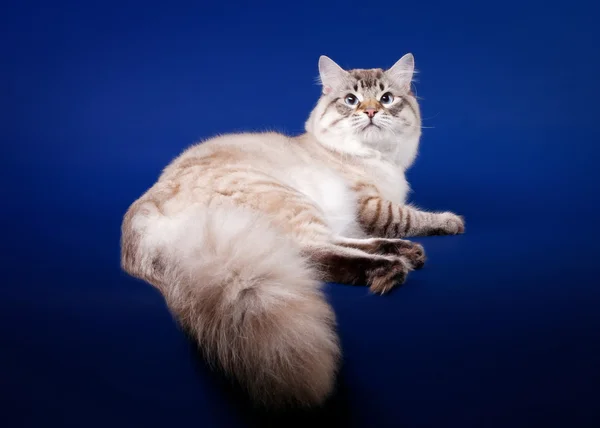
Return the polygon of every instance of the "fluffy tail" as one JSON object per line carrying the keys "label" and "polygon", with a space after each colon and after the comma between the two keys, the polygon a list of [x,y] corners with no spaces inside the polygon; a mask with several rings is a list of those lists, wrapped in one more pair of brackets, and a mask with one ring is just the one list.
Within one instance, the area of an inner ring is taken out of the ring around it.
{"label": "fluffy tail", "polygon": [[209,361],[214,362],[246,388],[253,400],[268,406],[321,404],[333,390],[340,352],[336,333],[334,313],[322,294],[321,285],[296,248],[263,219],[252,212],[233,206],[212,208],[193,206],[173,216],[162,215],[153,202],[135,202],[125,216],[122,231],[122,267],[130,274],[153,284],[161,291],[174,317],[195,339]]}

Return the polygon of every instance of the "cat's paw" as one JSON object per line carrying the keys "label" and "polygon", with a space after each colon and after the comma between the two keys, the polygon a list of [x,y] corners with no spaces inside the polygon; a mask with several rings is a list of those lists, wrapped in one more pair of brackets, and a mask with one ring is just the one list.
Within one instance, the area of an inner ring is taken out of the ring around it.
{"label": "cat's paw", "polygon": [[388,262],[374,269],[367,273],[367,281],[371,292],[382,295],[390,291],[394,286],[403,284],[411,268],[410,262],[404,257],[390,258]]}
{"label": "cat's paw", "polygon": [[446,212],[437,215],[436,222],[437,224],[428,231],[427,235],[455,235],[464,233],[465,229],[465,224],[464,217],[455,214],[451,212]]}
{"label": "cat's paw", "polygon": [[423,246],[415,242],[398,239],[385,239],[380,245],[380,252],[386,254],[404,257],[410,262],[412,268],[416,270],[420,269],[424,266],[426,258]]}
{"label": "cat's paw", "polygon": [[425,252],[423,246],[417,243],[411,243],[413,244],[411,248],[405,249],[399,253],[403,256],[409,261],[413,269],[417,270],[422,268],[425,264],[426,258]]}

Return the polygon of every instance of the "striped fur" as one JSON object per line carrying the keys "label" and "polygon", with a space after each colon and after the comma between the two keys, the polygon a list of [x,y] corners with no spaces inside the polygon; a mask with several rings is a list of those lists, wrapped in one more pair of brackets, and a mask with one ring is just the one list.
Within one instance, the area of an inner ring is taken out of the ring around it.
{"label": "striped fur", "polygon": [[403,173],[415,158],[421,129],[417,101],[410,91],[413,56],[405,56],[389,70],[374,69],[345,71],[324,56],[319,63],[324,92],[307,121],[305,134],[293,138],[277,133],[247,133],[222,135],[192,146],[168,164],[156,182],[128,208],[123,220],[121,245],[122,267],[126,272],[155,286],[162,293],[176,321],[192,335],[208,360],[242,384],[256,402],[269,406],[321,404],[333,392],[340,354],[333,312],[320,290],[323,280],[369,286],[374,293],[383,294],[404,281],[411,270],[421,268],[426,260],[422,246],[399,238],[418,235],[461,233],[465,229],[461,218],[451,213],[426,213],[404,204],[409,187]]}
{"label": "striped fur", "polygon": [[359,220],[363,228],[371,235],[392,238],[401,238],[419,236],[458,234],[464,232],[464,219],[452,213],[437,213],[421,211],[410,205],[399,205],[383,199],[376,193],[366,192],[359,197]]}

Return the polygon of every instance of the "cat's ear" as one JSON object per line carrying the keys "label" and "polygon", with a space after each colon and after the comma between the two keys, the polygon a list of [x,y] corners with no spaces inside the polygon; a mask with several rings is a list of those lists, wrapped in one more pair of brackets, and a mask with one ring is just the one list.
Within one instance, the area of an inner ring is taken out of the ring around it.
{"label": "cat's ear", "polygon": [[331,59],[329,57],[322,55],[319,59],[318,65],[321,82],[323,86],[323,93],[327,94],[340,85],[348,73]]}
{"label": "cat's ear", "polygon": [[414,56],[409,52],[396,62],[391,68],[386,71],[386,74],[400,87],[404,90],[410,91],[410,86],[413,78],[414,70]]}

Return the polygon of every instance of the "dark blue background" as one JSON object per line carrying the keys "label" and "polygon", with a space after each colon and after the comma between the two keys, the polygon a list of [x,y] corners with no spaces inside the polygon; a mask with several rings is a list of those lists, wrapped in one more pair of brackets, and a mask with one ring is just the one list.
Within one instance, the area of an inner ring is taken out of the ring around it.
{"label": "dark blue background", "polygon": [[[1,426],[127,427],[230,426],[252,424],[329,421],[342,426],[445,427],[600,426],[600,269],[598,264],[599,144],[598,118],[600,63],[598,7],[591,2],[502,1],[493,3],[465,1],[328,3],[256,3],[252,6],[225,2],[106,2],[4,2],[0,16],[2,58],[0,68],[0,117],[3,248],[0,311]],[[366,288],[327,284],[327,293],[336,311],[345,357],[338,392],[323,411],[274,417],[252,410],[237,393],[207,371],[173,322],[159,294],[149,286],[126,276],[119,269],[120,221],[129,204],[152,184],[163,167],[190,143],[222,132],[272,129],[299,134],[320,92],[315,83],[318,56],[325,53],[345,67],[388,67],[408,51],[415,53],[425,129],[419,159],[409,173],[415,203],[430,209],[449,209],[467,216],[467,232],[464,236],[422,238],[430,259],[425,269],[412,274],[405,286],[386,297],[369,296]]]}

